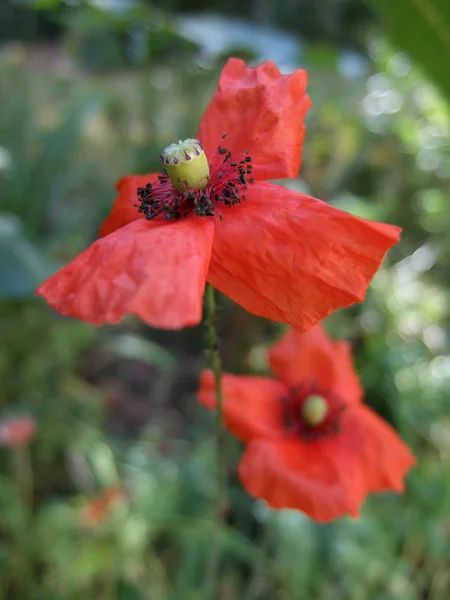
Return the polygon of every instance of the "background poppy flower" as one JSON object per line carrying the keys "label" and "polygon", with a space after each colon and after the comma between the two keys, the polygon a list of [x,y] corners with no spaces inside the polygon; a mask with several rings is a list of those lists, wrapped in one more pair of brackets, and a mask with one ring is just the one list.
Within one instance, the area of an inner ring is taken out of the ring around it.
{"label": "background poppy flower", "polygon": [[118,486],[113,486],[105,489],[97,496],[88,501],[81,512],[81,519],[84,526],[90,527],[98,525],[103,522],[110,512],[125,501],[126,497],[122,488]]}
{"label": "background poppy flower", "polygon": [[26,416],[8,418],[0,422],[0,445],[12,448],[23,447],[28,445],[35,437],[37,429],[37,423],[32,417]]}
{"label": "background poppy flower", "polygon": [[202,300],[206,281],[254,314],[289,324],[300,331],[307,330],[333,310],[363,300],[368,285],[388,249],[399,240],[399,228],[354,217],[306,195],[263,181],[270,178],[297,177],[305,129],[303,122],[311,103],[305,92],[308,75],[302,70],[283,76],[272,62],[266,62],[255,68],[248,68],[242,60],[230,59],[225,65],[215,93],[201,121],[198,136],[207,158],[209,173],[202,185],[181,191],[168,177],[155,174],[123,177],[116,186],[119,192],[111,213],[100,228],[102,237],[38,288],[37,293],[62,314],[74,316],[97,325],[117,322],[127,313],[133,313],[152,326],[175,329],[198,324],[202,317]]}
{"label": "background poppy flower", "polygon": [[[415,460],[408,448],[389,425],[361,401],[363,393],[352,364],[349,344],[344,341],[331,342],[319,325],[303,334],[290,330],[269,352],[269,362],[277,379],[225,374],[223,380],[225,422],[228,428],[247,445],[238,469],[242,484],[252,496],[266,500],[272,508],[288,508],[301,510],[317,521],[326,522],[347,514],[357,516],[362,502],[369,493],[387,490],[402,492],[404,476]],[[215,407],[214,377],[210,371],[203,371],[201,378],[198,400],[210,409]]]}

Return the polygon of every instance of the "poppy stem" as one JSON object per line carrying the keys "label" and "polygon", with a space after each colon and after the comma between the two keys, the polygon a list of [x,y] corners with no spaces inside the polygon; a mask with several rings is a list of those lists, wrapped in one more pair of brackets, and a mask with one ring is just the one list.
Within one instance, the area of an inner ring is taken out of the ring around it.
{"label": "poppy stem", "polygon": [[210,554],[208,566],[206,570],[205,593],[205,598],[216,598],[214,591],[218,574],[220,562],[220,529],[223,519],[223,507],[225,502],[226,490],[225,437],[223,410],[223,394],[221,378],[222,374],[216,323],[216,305],[214,288],[207,283],[206,293],[206,323],[208,335],[209,354],[211,367],[214,374],[216,399],[216,446],[217,476],[215,525],[217,528],[216,541]]}
{"label": "poppy stem", "polygon": [[32,471],[30,452],[28,446],[19,446],[11,449],[12,466],[20,498],[24,506],[31,509],[33,502],[33,469]]}

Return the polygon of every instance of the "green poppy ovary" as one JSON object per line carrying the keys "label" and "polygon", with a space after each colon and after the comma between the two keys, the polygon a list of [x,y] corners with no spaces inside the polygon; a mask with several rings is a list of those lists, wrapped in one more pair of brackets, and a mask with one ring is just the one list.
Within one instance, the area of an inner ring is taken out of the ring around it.
{"label": "green poppy ovary", "polygon": [[322,424],[325,420],[328,414],[329,410],[328,402],[320,395],[310,395],[305,400],[301,409],[301,415],[304,422],[311,427],[316,427]]}
{"label": "green poppy ovary", "polygon": [[209,181],[209,168],[208,161],[200,141],[196,139],[186,139],[186,140],[171,144],[164,149],[161,155],[162,163],[167,174],[176,189],[182,191],[187,191],[190,189],[204,189]]}

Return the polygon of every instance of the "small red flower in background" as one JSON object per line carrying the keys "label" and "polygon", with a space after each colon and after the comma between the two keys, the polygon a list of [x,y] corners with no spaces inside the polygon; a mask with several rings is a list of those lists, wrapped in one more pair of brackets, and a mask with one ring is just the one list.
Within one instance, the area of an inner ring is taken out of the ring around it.
{"label": "small red flower in background", "polygon": [[0,445],[14,448],[26,446],[32,441],[35,436],[37,428],[36,422],[32,417],[24,416],[22,417],[11,417],[0,422]]}
{"label": "small red flower in background", "polygon": [[[387,490],[402,492],[404,475],[416,461],[410,451],[393,429],[370,408],[361,403],[363,392],[352,364],[350,346],[346,341],[331,342],[319,325],[302,335],[291,329],[269,352],[269,361],[277,380],[263,377],[223,375],[225,421],[228,428],[247,445],[237,472],[245,489],[254,497],[264,499],[273,508],[288,508],[301,510],[317,521],[324,522],[349,514],[356,517],[367,494]],[[216,407],[214,380],[211,371],[204,371],[201,378],[199,401],[209,408]]]}
{"label": "small red flower in background", "polygon": [[84,506],[81,514],[82,524],[87,527],[91,527],[96,526],[103,522],[114,508],[122,504],[125,499],[125,494],[123,490],[120,486],[113,486],[103,490],[101,494],[91,500]]}
{"label": "small red flower in background", "polygon": [[303,122],[311,103],[306,93],[307,75],[302,69],[283,76],[272,62],[266,62],[255,68],[248,68],[242,60],[230,59],[224,67],[215,93],[201,121],[196,140],[190,140],[182,162],[189,166],[202,163],[209,172],[192,184],[182,178],[174,182],[168,170],[179,162],[180,155],[172,161],[169,146],[162,156],[168,175],[125,176],[117,185],[119,193],[111,213],[101,227],[101,238],[43,284],[37,291],[57,311],[97,325],[119,322],[124,314],[133,313],[152,326],[174,330],[201,322],[203,293],[206,281],[252,313],[276,321],[288,323],[300,332],[309,329],[333,310],[362,301],[367,287],[388,249],[399,240],[399,228],[354,217],[306,195],[263,181],[267,179],[297,177],[305,129]]}

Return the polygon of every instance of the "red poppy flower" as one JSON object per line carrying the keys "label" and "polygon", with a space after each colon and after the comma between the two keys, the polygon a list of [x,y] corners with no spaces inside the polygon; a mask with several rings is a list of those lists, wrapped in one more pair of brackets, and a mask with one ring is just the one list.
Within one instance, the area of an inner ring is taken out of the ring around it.
{"label": "red poppy flower", "polygon": [[[363,393],[352,364],[349,344],[344,341],[332,342],[318,325],[303,335],[291,330],[269,351],[269,361],[277,380],[263,377],[223,375],[225,421],[228,428],[247,445],[238,469],[242,484],[253,497],[264,499],[273,508],[288,508],[301,510],[320,523],[348,514],[357,517],[360,506],[368,493],[386,490],[402,491],[405,473],[416,462],[408,448],[389,425],[361,401]],[[199,395],[199,401],[209,408],[215,407],[214,377],[209,370],[202,373]]]}
{"label": "red poppy flower", "polygon": [[230,59],[225,65],[215,93],[201,121],[196,140],[189,140],[167,147],[162,156],[167,173],[123,177],[116,186],[119,194],[109,215],[100,229],[101,237],[65,267],[40,286],[36,293],[62,314],[74,316],[97,325],[117,322],[127,313],[133,313],[152,326],[175,329],[198,324],[202,316],[202,299],[206,281],[254,314],[291,325],[300,331],[307,330],[333,310],[363,300],[367,286],[389,248],[399,240],[399,228],[354,217],[306,195],[269,183],[267,179],[297,177],[305,129],[303,122],[311,103],[305,92],[308,75],[302,70],[283,76],[272,62],[266,62],[255,68],[248,68],[242,60]]}
{"label": "red poppy flower", "polygon": [[11,417],[0,422],[0,445],[10,447],[10,448],[27,446],[33,439],[36,433],[37,427],[36,421],[32,417],[26,416],[20,417]]}

